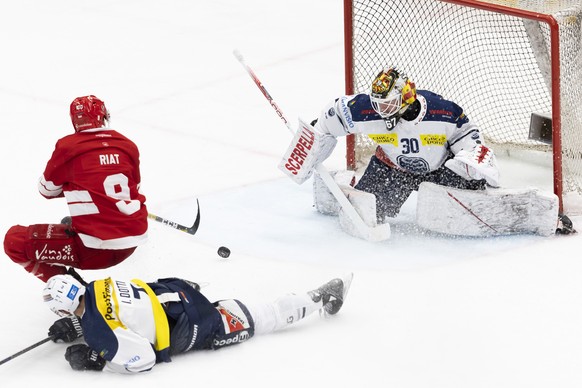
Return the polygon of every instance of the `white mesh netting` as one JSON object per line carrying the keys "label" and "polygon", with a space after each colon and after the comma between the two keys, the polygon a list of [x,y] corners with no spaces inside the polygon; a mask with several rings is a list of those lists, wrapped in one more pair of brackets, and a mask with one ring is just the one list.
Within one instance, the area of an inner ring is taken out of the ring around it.
{"label": "white mesh netting", "polygon": [[[368,92],[370,82],[384,65],[395,65],[404,70],[420,89],[432,90],[461,105],[469,117],[478,123],[489,144],[499,153],[508,150],[539,150],[552,153],[550,146],[538,141],[528,139],[530,118],[533,112],[550,116],[552,109],[549,27],[546,23],[436,0],[352,0],[353,56],[353,85],[355,93]],[[581,1],[507,0],[479,1],[552,15],[559,24],[560,43],[562,146],[564,190],[582,193],[582,110],[578,106],[582,98],[582,52]],[[367,137],[358,137],[356,141],[356,158],[359,165],[366,163],[375,146]]]}

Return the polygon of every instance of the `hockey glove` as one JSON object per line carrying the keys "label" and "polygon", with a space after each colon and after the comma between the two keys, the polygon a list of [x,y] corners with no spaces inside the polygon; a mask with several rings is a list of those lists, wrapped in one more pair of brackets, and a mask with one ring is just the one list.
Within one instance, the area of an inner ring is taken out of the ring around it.
{"label": "hockey glove", "polygon": [[485,179],[490,186],[495,187],[499,187],[499,172],[497,166],[496,159],[492,149],[482,145],[478,145],[471,151],[461,150],[456,154],[454,158],[446,161],[445,166],[460,176],[468,180],[478,180]]}
{"label": "hockey glove", "polygon": [[61,341],[67,343],[72,342],[83,335],[83,331],[80,323],[78,318],[75,316],[73,317],[68,317],[62,318],[54,322],[52,326],[49,328],[48,335],[51,336],[53,341],[56,342]]}
{"label": "hockey glove", "polygon": [[69,363],[72,369],[77,370],[86,370],[101,371],[104,367],[107,361],[99,355],[95,350],[84,344],[77,344],[68,347],[65,354],[65,358]]}
{"label": "hockey glove", "polygon": [[317,165],[321,163],[331,154],[337,143],[337,139],[333,136],[328,134],[322,134],[309,125],[300,120],[300,126],[282,159],[278,167],[282,171],[294,181],[299,184],[303,183],[311,176]]}

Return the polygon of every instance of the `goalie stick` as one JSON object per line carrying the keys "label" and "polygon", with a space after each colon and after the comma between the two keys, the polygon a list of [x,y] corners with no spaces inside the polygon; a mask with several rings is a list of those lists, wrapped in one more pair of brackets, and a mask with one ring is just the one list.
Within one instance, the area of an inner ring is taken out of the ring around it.
{"label": "goalie stick", "polygon": [[[338,202],[349,219],[357,230],[359,237],[371,241],[381,241],[389,238],[391,233],[389,224],[383,224],[378,226],[372,227],[366,224],[327,170],[322,164],[318,164],[315,168],[325,184]],[[245,69],[249,75],[263,94],[275,111],[285,124],[290,132],[294,135],[294,131],[286,117],[251,68],[246,63],[242,55],[238,50],[234,50],[233,54]]]}
{"label": "goalie stick", "polygon": [[148,213],[148,218],[152,219],[165,225],[169,226],[173,228],[187,233],[193,235],[197,232],[200,222],[200,208],[198,198],[197,200],[197,206],[198,208],[196,218],[193,225],[190,227],[179,224],[151,213]]}

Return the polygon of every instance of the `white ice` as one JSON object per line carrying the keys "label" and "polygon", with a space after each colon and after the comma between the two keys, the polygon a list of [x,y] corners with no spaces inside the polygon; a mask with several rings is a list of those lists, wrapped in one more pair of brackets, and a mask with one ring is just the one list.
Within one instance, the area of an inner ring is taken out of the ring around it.
{"label": "white ice", "polygon": [[[178,276],[205,283],[204,292],[212,300],[234,297],[246,301],[273,299],[283,293],[307,291],[344,272],[355,272],[352,288],[342,312],[328,320],[315,314],[289,329],[222,350],[188,353],[137,376],[72,371],[63,356],[67,344],[46,343],[0,366],[1,387],[48,386],[100,387],[126,384],[147,387],[181,384],[194,387],[447,387],[580,387],[582,383],[582,288],[581,235],[558,237],[521,236],[480,239],[454,239],[421,232],[414,224],[414,196],[394,224],[391,240],[374,244],[343,234],[336,218],[319,215],[312,206],[311,181],[298,187],[275,168],[291,139],[288,131],[231,52],[238,48],[293,125],[299,117],[316,118],[324,104],[344,92],[343,9],[340,0],[296,1],[107,0],[98,2],[21,0],[0,2],[1,69],[0,86],[0,127],[2,131],[2,236],[11,225],[56,222],[69,212],[63,200],[46,201],[35,187],[57,139],[72,132],[67,108],[74,97],[93,93],[105,101],[112,115],[112,127],[132,138],[141,149],[142,187],[150,211],[185,224],[193,221],[196,197],[200,201],[202,220],[198,234],[192,236],[151,221],[148,244],[119,266],[103,271],[81,271],[86,278],[137,277],[150,281],[163,276]],[[4,309],[0,317],[0,360],[46,337],[47,329],[56,318],[41,302],[42,283],[4,256],[0,263]],[[502,162],[502,184],[550,186],[548,170],[530,164]],[[331,170],[345,167],[341,143],[325,165]],[[233,251],[229,259],[220,259],[215,250],[224,245]]]}

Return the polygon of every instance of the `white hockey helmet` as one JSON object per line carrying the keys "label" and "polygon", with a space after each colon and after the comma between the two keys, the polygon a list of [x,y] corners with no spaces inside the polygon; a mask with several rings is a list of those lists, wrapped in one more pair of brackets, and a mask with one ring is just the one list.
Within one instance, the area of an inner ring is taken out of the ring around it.
{"label": "white hockey helmet", "polygon": [[79,305],[81,296],[85,293],[85,287],[71,275],[55,275],[48,280],[43,291],[43,298],[53,312],[62,317],[72,316]]}
{"label": "white hockey helmet", "polygon": [[373,109],[383,118],[388,118],[397,115],[403,114],[406,110],[416,99],[416,86],[407,76],[394,67],[386,67],[380,71],[371,84],[370,98]]}

